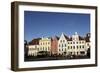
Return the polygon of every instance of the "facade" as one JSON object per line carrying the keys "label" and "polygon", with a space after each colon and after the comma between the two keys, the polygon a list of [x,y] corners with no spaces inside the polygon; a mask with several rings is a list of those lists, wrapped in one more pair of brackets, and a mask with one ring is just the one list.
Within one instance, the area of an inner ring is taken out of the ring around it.
{"label": "facade", "polygon": [[56,37],[52,37],[51,42],[51,54],[53,55],[57,55],[58,53],[58,43],[59,37],[55,36]]}
{"label": "facade", "polygon": [[58,51],[59,55],[70,55],[83,56],[87,55],[88,48],[89,50],[90,48],[90,34],[87,34],[86,37],[82,37],[77,34],[77,33],[76,31],[74,35],[71,36],[73,37],[68,37],[64,34],[62,32],[62,34],[58,42]]}
{"label": "facade", "polygon": [[59,37],[58,46],[58,55],[66,55],[67,50],[68,40],[69,39],[66,35],[62,33],[60,39]]}
{"label": "facade", "polygon": [[40,45],[39,51],[43,51],[50,52],[51,46],[51,38],[41,38],[39,41],[39,47]]}
{"label": "facade", "polygon": [[90,57],[90,47],[91,49],[90,44],[90,33],[86,34],[87,35],[83,37],[78,35],[76,31],[75,34],[70,37],[66,36],[63,32],[60,37],[54,36],[56,37],[48,38],[41,38],[33,39],[30,43],[29,41],[28,48],[28,56],[37,56],[39,52],[43,52],[41,53],[46,52],[50,54],[50,55],[54,55],[67,56],[71,55],[80,56],[86,56],[88,54]]}
{"label": "facade", "polygon": [[39,40],[42,38],[36,38],[38,39],[33,39],[30,43],[29,41],[28,48],[28,56],[37,56],[37,54],[39,50]]}
{"label": "facade", "polygon": [[72,38],[71,36],[68,42],[68,48],[67,52],[68,50],[68,55],[78,55],[76,56],[80,55],[78,56],[86,55],[87,53],[86,41],[85,38],[78,35],[76,31],[74,35],[72,35]]}

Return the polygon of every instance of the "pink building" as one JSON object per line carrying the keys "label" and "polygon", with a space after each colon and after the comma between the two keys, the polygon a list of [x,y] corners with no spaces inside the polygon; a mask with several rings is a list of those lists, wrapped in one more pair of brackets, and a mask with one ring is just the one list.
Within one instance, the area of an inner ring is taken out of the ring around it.
{"label": "pink building", "polygon": [[51,54],[53,55],[57,55],[58,53],[58,43],[59,37],[56,36],[52,38],[51,41]]}

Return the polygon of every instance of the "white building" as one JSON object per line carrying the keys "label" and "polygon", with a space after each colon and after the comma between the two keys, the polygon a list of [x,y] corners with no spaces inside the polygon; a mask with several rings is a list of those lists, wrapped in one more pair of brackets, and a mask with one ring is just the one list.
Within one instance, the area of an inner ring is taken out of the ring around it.
{"label": "white building", "polygon": [[87,53],[86,41],[85,38],[78,35],[76,31],[74,35],[71,35],[73,36],[69,39],[68,44],[68,51],[67,49],[68,53],[68,54],[75,55],[86,55]]}
{"label": "white building", "polygon": [[29,45],[28,48],[29,48],[28,52],[28,56],[37,56],[39,45]]}
{"label": "white building", "polygon": [[68,37],[62,33],[59,40],[58,41],[58,53],[59,55],[63,55],[67,53],[67,49],[68,41]]}
{"label": "white building", "polygon": [[[56,54],[61,55],[65,55],[63,56],[70,55],[83,56],[87,55],[87,51],[90,50],[90,34],[89,33],[84,37],[79,36],[76,31],[75,34],[70,37],[69,37],[62,33],[58,41],[56,42],[58,47],[56,48],[58,53]],[[33,39],[30,43],[29,41],[28,48],[28,56],[37,56],[38,52],[43,52],[44,51],[50,53],[52,53],[50,52],[54,50],[50,48],[53,46],[55,46],[55,42],[54,45],[51,41],[51,38],[36,38],[38,39]]]}
{"label": "white building", "polygon": [[89,47],[90,49],[90,40],[89,42],[90,38],[89,33],[86,37],[82,37],[77,34],[77,33],[76,31],[74,35],[71,36],[73,37],[68,37],[62,33],[62,34],[58,42],[58,53],[61,55],[72,55],[83,56],[87,55],[87,51]]}
{"label": "white building", "polygon": [[37,56],[38,50],[39,52],[39,42],[40,38],[36,38],[38,39],[33,39],[30,43],[29,41],[28,48],[28,56]]}

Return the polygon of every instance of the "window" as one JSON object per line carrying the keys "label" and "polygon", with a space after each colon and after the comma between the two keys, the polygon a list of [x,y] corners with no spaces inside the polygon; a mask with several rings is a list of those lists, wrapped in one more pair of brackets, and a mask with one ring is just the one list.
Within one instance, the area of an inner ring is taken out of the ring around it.
{"label": "window", "polygon": [[73,49],[75,49],[75,46],[73,46]]}
{"label": "window", "polygon": [[66,47],[65,50],[66,52]]}
{"label": "window", "polygon": [[85,54],[85,52],[83,51],[79,52],[82,54]]}
{"label": "window", "polygon": [[80,43],[81,45],[81,40]]}
{"label": "window", "polygon": [[63,48],[63,43],[62,46]]}
{"label": "window", "polygon": [[77,44],[79,43],[77,42],[76,42]]}
{"label": "window", "polygon": [[78,56],[78,51],[77,54]]}
{"label": "window", "polygon": [[84,48],[84,45],[81,47]]}
{"label": "window", "polygon": [[86,45],[89,46],[89,44]]}
{"label": "window", "polygon": [[80,47],[81,49],[81,44]]}
{"label": "window", "polygon": [[60,43],[59,46],[60,48]]}
{"label": "window", "polygon": [[78,50],[78,45],[77,48]]}
{"label": "window", "polygon": [[59,50],[60,52],[60,49]]}
{"label": "window", "polygon": [[68,48],[69,50],[69,45]]}
{"label": "window", "polygon": [[72,43],[75,44],[75,42]]}
{"label": "window", "polygon": [[44,52],[44,48],[43,46],[43,50]]}
{"label": "window", "polygon": [[72,50],[72,45],[71,48]]}
{"label": "window", "polygon": [[48,44],[50,44],[49,41]]}
{"label": "window", "polygon": [[65,40],[62,41],[65,42]]}
{"label": "window", "polygon": [[73,54],[74,55],[75,55],[75,51],[71,53]]}
{"label": "window", "polygon": [[69,53],[72,55],[72,52]]}
{"label": "window", "polygon": [[65,46],[66,48],[66,43]]}
{"label": "window", "polygon": [[44,49],[47,51],[47,48]]}

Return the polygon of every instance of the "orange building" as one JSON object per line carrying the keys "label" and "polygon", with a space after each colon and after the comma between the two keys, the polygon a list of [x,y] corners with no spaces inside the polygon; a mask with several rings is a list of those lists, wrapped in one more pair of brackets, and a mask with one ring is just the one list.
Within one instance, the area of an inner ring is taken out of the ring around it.
{"label": "orange building", "polygon": [[51,54],[53,55],[57,55],[58,53],[58,43],[59,37],[56,36],[52,38],[51,41]]}

